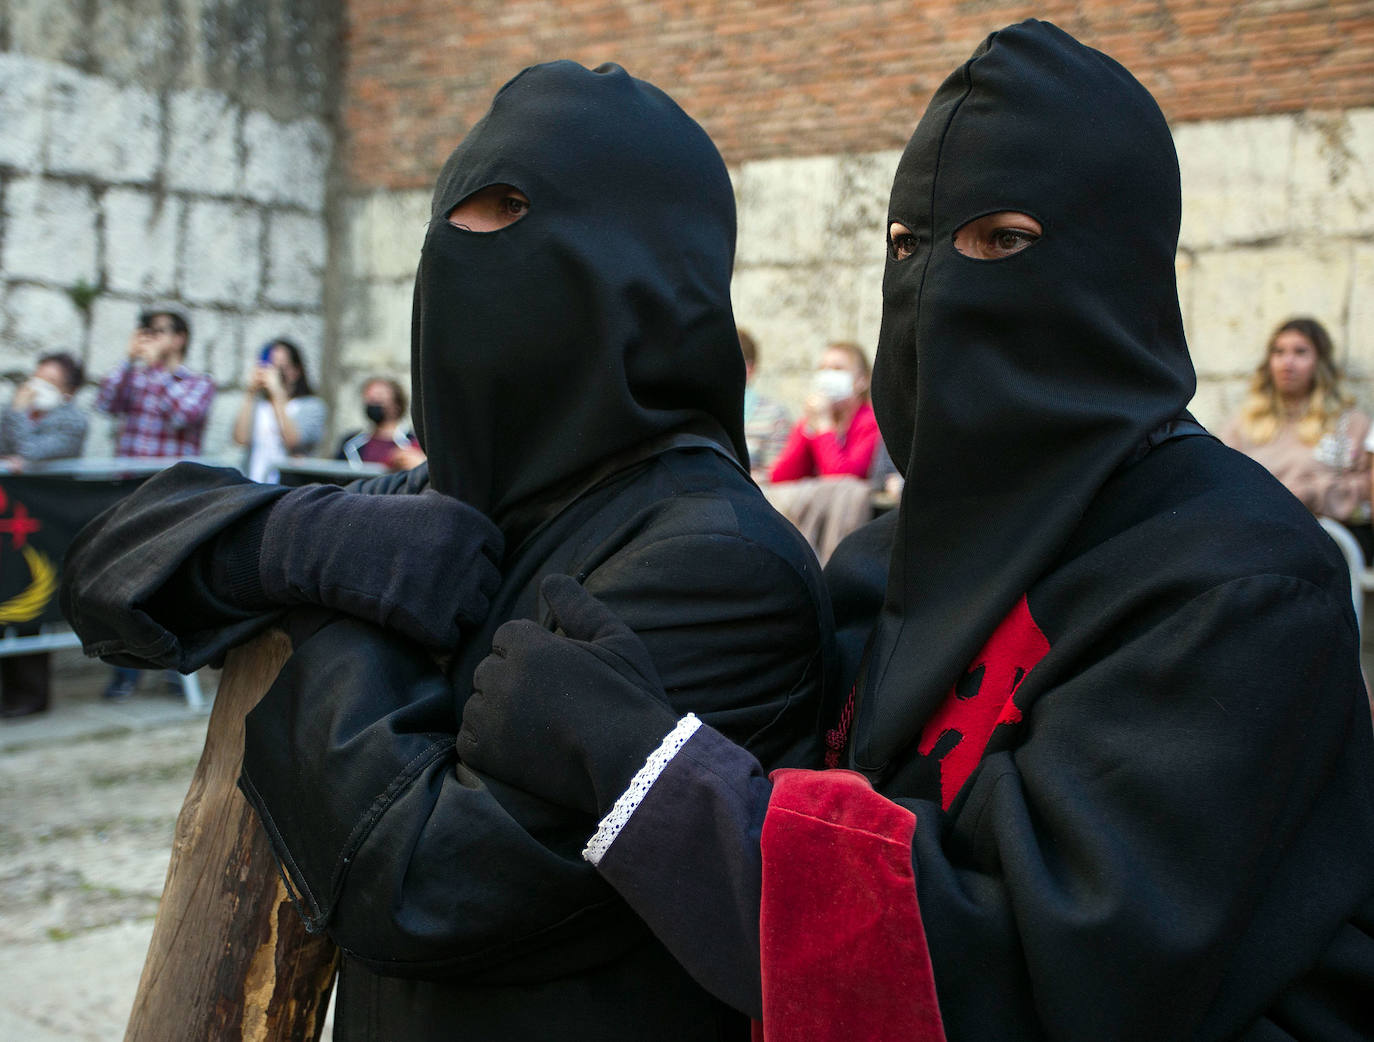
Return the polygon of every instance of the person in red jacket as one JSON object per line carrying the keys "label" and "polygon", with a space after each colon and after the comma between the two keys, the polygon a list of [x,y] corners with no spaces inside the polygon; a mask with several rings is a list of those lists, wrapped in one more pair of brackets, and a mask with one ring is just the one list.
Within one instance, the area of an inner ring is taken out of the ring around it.
{"label": "person in red jacket", "polygon": [[818,476],[845,475],[868,478],[879,435],[868,393],[870,376],[868,359],[858,344],[837,341],[826,348],[813,379],[812,390],[805,401],[803,418],[793,429],[770,474],[771,482],[783,482]]}

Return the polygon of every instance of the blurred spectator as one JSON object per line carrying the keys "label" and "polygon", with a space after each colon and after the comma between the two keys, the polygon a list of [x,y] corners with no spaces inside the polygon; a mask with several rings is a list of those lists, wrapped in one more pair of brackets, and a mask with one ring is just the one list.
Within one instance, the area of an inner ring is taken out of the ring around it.
{"label": "blurred spectator", "polygon": [[[87,428],[87,418],[71,399],[84,380],[83,367],[68,353],[52,353],[39,358],[33,375],[16,390],[7,408],[0,416],[0,454],[11,471],[21,471],[27,463],[81,455]],[[50,654],[44,652],[0,657],[0,718],[16,718],[45,711],[49,704]],[[15,625],[17,635],[28,636],[38,633],[37,623]]]}
{"label": "blurred spectator", "polygon": [[1351,528],[1369,560],[1374,541],[1370,526],[1370,466],[1366,440],[1370,432],[1370,419],[1343,393],[1331,339],[1325,328],[1313,318],[1299,317],[1283,322],[1271,336],[1263,359],[1253,375],[1248,398],[1221,434],[1223,441],[1261,463],[1314,513],[1332,518]]}
{"label": "blurred spectator", "polygon": [[758,359],[757,346],[751,335],[742,329],[737,329],[746,371],[746,387],[744,395],[744,426],[750,466],[755,475],[766,474],[787,442],[791,421],[787,410],[778,402],[761,394],[752,386]]}
{"label": "blurred spectator", "polygon": [[[103,379],[95,404],[98,410],[123,419],[115,442],[118,456],[147,458],[199,456],[205,427],[215,391],[211,376],[188,369],[184,363],[190,329],[184,315],[167,309],[143,312],[129,342],[128,358]],[[121,701],[133,695],[140,671],[125,667],[114,667],[114,677],[104,693],[110,700]],[[172,673],[168,679],[169,689],[180,690]]]}
{"label": "blurred spectator", "polygon": [[812,390],[805,401],[803,418],[794,428],[771,473],[772,482],[785,482],[814,476],[849,475],[859,478],[868,478],[879,436],[876,422],[868,397],[870,367],[867,357],[857,343],[839,342],[827,346],[813,377]]}
{"label": "blurred spectator", "polygon": [[84,380],[82,365],[68,353],[53,353],[42,356],[38,361],[33,375],[16,390],[8,407],[0,418],[0,453],[11,470],[21,470],[26,462],[72,457],[81,455],[88,424],[86,415],[71,399]]}
{"label": "blurred spectator", "polygon": [[144,311],[129,343],[128,358],[103,379],[96,402],[96,409],[122,419],[116,446],[117,455],[133,457],[174,457],[199,455],[207,417],[215,392],[210,376],[192,371],[183,364],[189,339],[189,328],[183,315],[169,311]]}
{"label": "blurred spectator", "polygon": [[405,413],[408,402],[406,394],[399,382],[391,378],[375,377],[363,384],[362,395],[364,411],[370,427],[344,436],[336,457],[354,462],[383,463],[393,470],[409,470],[425,460],[425,456],[413,434],[401,428],[400,419]]}
{"label": "blurred spectator", "polygon": [[233,430],[234,442],[248,448],[245,474],[256,482],[277,482],[279,465],[287,457],[306,456],[315,450],[321,439],[327,419],[327,408],[323,400],[313,393],[298,346],[288,340],[278,339],[267,344],[248,374],[243,400]]}
{"label": "blurred spectator", "polygon": [[869,477],[869,485],[876,493],[880,493],[892,503],[884,506],[895,506],[895,500],[899,497],[904,486],[904,478],[897,469],[884,442],[880,437],[876,447]]}

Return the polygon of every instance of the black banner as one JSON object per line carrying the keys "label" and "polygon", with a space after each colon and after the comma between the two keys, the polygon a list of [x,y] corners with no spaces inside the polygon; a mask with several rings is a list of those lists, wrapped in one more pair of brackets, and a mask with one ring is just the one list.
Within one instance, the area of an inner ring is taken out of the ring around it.
{"label": "black banner", "polygon": [[93,479],[33,474],[4,474],[0,476],[0,627],[62,621],[57,596],[60,568],[67,549],[77,532],[89,521],[135,489],[148,474],[119,478]]}

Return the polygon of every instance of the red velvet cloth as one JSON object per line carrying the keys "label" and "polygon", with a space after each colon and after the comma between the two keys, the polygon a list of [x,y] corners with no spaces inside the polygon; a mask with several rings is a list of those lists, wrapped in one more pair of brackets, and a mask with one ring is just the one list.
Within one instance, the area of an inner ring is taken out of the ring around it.
{"label": "red velvet cloth", "polygon": [[774,787],[762,833],[762,895],[760,921],[763,1021],[754,1025],[754,1040],[761,1042],[943,1042],[944,1035],[915,885],[911,847],[916,822],[914,814],[874,792],[865,778],[851,771],[783,769],[771,774]]}

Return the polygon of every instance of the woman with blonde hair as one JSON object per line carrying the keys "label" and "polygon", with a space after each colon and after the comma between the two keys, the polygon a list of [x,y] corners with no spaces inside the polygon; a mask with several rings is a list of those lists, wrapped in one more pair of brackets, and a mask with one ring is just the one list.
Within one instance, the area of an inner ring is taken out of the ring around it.
{"label": "woman with blonde hair", "polygon": [[1368,559],[1374,546],[1374,534],[1370,527],[1370,464],[1365,442],[1370,430],[1370,417],[1354,407],[1353,400],[1344,393],[1330,335],[1318,320],[1297,316],[1282,323],[1270,337],[1264,359],[1255,371],[1247,400],[1223,432],[1221,440],[1261,463],[1315,514],[1330,517],[1353,529]]}

